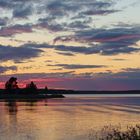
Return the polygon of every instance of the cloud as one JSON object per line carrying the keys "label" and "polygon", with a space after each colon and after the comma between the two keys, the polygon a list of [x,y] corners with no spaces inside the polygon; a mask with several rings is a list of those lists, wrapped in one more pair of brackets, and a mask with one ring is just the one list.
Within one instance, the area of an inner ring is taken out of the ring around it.
{"label": "cloud", "polygon": [[73,12],[78,10],[79,8],[77,4],[72,2],[71,0],[69,1],[65,1],[59,0],[61,1],[54,0],[56,1],[53,1],[47,4],[46,8],[46,12],[49,12],[50,15],[55,18],[61,17],[69,15],[70,12]]}
{"label": "cloud", "polygon": [[95,76],[105,79],[123,79],[128,80],[129,79],[130,80],[135,79],[139,79],[140,81],[140,76],[139,78],[140,72],[140,68],[123,68],[125,69],[121,69],[121,71],[117,73],[108,72],[100,73],[99,73]]}
{"label": "cloud", "polygon": [[45,43],[41,44],[32,43],[28,43],[23,45],[22,46],[22,47],[29,48],[53,48],[53,46]]}
{"label": "cloud", "polygon": [[[67,51],[87,54],[91,54],[98,53],[104,55],[116,55],[122,53],[131,53],[140,51],[140,48],[133,47],[136,46],[136,41],[137,43],[140,39],[140,27],[138,26],[135,27],[127,28],[122,27],[122,28],[101,29],[91,29],[82,31],[76,31],[75,34],[76,35],[62,36],[57,37],[54,39],[54,43],[58,41],[66,42],[70,41],[74,41],[84,43],[89,44],[90,47],[74,47],[58,46],[56,49],[63,51]],[[95,44],[96,42],[96,46]]]}
{"label": "cloud", "polygon": [[30,33],[33,32],[32,29],[33,28],[29,25],[14,25],[12,26],[6,27],[2,27],[0,30],[0,36],[2,36],[7,37],[12,36],[16,34],[26,33]]}
{"label": "cloud", "polygon": [[[92,18],[91,19],[91,15],[101,15],[114,13],[119,11],[113,8],[113,7],[115,3],[111,1],[105,2],[103,0],[99,1],[97,0],[90,1],[90,0],[83,1],[80,0],[76,1],[72,0],[67,1],[61,0],[46,1],[46,0],[41,1],[35,0],[21,0],[23,1],[17,0],[9,0],[3,1],[5,0],[0,0],[0,7],[7,11],[4,12],[10,13],[4,16],[8,16],[12,23],[16,24],[15,21],[17,21],[17,18],[24,18],[25,22],[25,23],[29,23],[34,22],[33,25],[35,28],[34,24],[36,24],[36,28],[45,28],[49,30],[54,32],[59,31],[78,30],[82,29],[86,29],[90,27],[89,24],[91,22],[94,22]],[[12,14],[12,19],[11,16],[11,12]],[[90,18],[90,22],[89,21]]]}
{"label": "cloud", "polygon": [[32,16],[34,5],[33,7],[34,3],[38,4],[36,2],[38,1],[34,0],[0,0],[0,6],[2,13],[1,11],[1,15],[9,18],[9,23],[13,23],[11,24],[14,25],[16,24],[17,21],[18,23],[17,19],[14,18],[28,18],[31,14]]}
{"label": "cloud", "polygon": [[94,7],[95,11],[99,11],[95,13],[98,14],[99,12],[99,15],[104,12],[101,11],[106,11],[106,15],[108,12],[108,14],[115,12],[115,10],[108,10],[108,11],[107,13],[107,9],[112,7],[114,4],[115,3],[110,1],[106,2],[94,0],[94,1],[87,0],[86,2],[84,1],[72,1],[74,0],[64,1],[61,0],[57,1],[56,0],[51,2],[47,5],[47,7],[46,8],[48,13],[55,17],[58,17],[67,16],[75,12],[79,14],[79,15],[87,12],[87,10],[90,11],[88,10],[93,10],[93,6]]}
{"label": "cloud", "polygon": [[20,74],[5,75],[1,75],[0,77],[2,81],[3,81],[8,78],[14,76],[14,77],[18,77],[20,79],[25,80],[41,78],[41,79],[54,78],[58,78],[56,77],[61,78],[73,77],[72,76],[72,74],[73,76],[75,71],[73,69],[72,71],[62,72],[56,72],[50,73],[52,72],[48,73],[26,73],[22,74],[18,73]]}
{"label": "cloud", "polygon": [[[46,28],[51,31],[66,31],[77,30],[86,29],[90,27],[89,23],[94,22],[92,18],[90,17],[93,15],[105,15],[117,12],[120,10],[112,9],[112,7],[115,3],[111,1],[105,2],[101,0],[102,1],[93,0],[95,1],[86,0],[86,2],[81,0],[75,1],[71,0],[67,1],[59,0],[60,1],[56,0],[47,2],[43,5],[43,2],[41,8],[38,9],[41,9],[39,10],[44,12],[44,8],[46,12],[46,14],[44,18],[39,18],[38,21],[38,27]],[[44,6],[45,4],[45,8]]]}
{"label": "cloud", "polygon": [[76,20],[78,21],[74,21],[69,24],[67,24],[66,28],[75,29],[87,29],[91,27],[88,25],[90,22],[90,20],[88,20],[88,24],[86,20],[82,21],[78,20],[80,21]]}
{"label": "cloud", "polygon": [[0,0],[0,7],[3,8],[8,8],[12,7],[12,3],[11,6],[9,0],[4,1],[6,0]]}
{"label": "cloud", "polygon": [[65,29],[61,24],[53,23],[49,23],[45,21],[44,22],[40,22],[33,27],[40,28],[44,28],[48,30],[53,32],[64,31]]}
{"label": "cloud", "polygon": [[32,14],[32,6],[30,5],[26,5],[20,4],[22,5],[18,5],[14,10],[13,13],[13,17],[18,18],[26,18],[30,15]]}
{"label": "cloud", "polygon": [[56,53],[61,55],[68,56],[74,56],[74,54],[73,53],[65,52],[58,52]]}
{"label": "cloud", "polygon": [[137,48],[129,46],[130,45],[136,45],[133,42],[133,40],[130,40],[123,43],[124,42],[116,42],[102,43],[98,45],[90,44],[90,46],[86,47],[88,46],[72,46],[58,45],[54,45],[44,44],[46,43],[42,44],[26,44],[22,45],[25,47],[40,48],[44,48],[48,49],[49,48],[59,51],[60,52],[55,52],[62,55],[69,55],[71,56],[75,54],[84,54],[88,55],[92,54],[109,55],[126,54],[130,53],[139,52],[140,50],[140,48]]}
{"label": "cloud", "polygon": [[10,70],[15,71],[17,70],[17,67],[15,66],[8,66],[10,67],[6,66],[0,66],[0,73],[4,73]]}
{"label": "cloud", "polygon": [[88,18],[82,21],[78,20],[75,20],[71,22],[58,23],[54,21],[52,20],[54,19],[50,19],[50,17],[46,18],[41,18],[38,20],[38,24],[37,24],[33,27],[40,28],[44,28],[50,31],[55,32],[66,31],[70,31],[82,29],[88,29],[90,28],[89,23],[90,25],[91,20],[92,19]]}
{"label": "cloud", "polygon": [[99,50],[95,48],[97,47],[91,47],[77,46],[67,46],[61,45],[58,45],[54,46],[54,49],[57,50],[64,52],[78,53],[82,54],[86,54],[86,55],[90,54],[94,54],[99,53]]}
{"label": "cloud", "polygon": [[103,65],[89,65],[75,64],[56,64],[54,65],[47,65],[50,66],[61,67],[65,69],[86,69],[89,68],[87,69],[92,68],[98,68],[107,67]]}
{"label": "cloud", "polygon": [[99,10],[88,10],[82,13],[83,14],[91,16],[94,15],[103,15],[101,16],[114,13],[120,11],[118,10],[101,10],[97,9]]}
{"label": "cloud", "polygon": [[12,60],[16,62],[17,60],[18,62],[23,60],[27,60],[34,57],[38,57],[40,54],[41,53],[43,52],[41,49],[29,47],[27,48],[23,46],[18,47],[6,46],[0,45],[0,61],[3,61]]}
{"label": "cloud", "polygon": [[8,18],[4,17],[6,18],[0,18],[0,26],[5,26],[7,24],[8,20]]}
{"label": "cloud", "polygon": [[24,44],[23,46],[27,48],[29,47],[36,48],[44,48],[48,49],[48,48],[50,49],[51,48],[55,50],[59,51],[61,52],[55,52],[57,53],[63,55],[61,54],[66,55],[66,53],[70,53],[70,55],[75,55],[72,53],[78,53],[85,54],[89,55],[87,54],[94,54],[99,52],[100,51],[95,49],[97,48],[93,47],[87,47],[73,46],[58,45],[41,44],[36,44],[32,43],[34,44]]}
{"label": "cloud", "polygon": [[0,0],[0,7],[3,8],[13,9],[16,8],[17,5],[17,7],[22,4],[23,6],[30,3],[30,2],[37,1],[35,0],[21,0],[23,1],[19,0]]}
{"label": "cloud", "polygon": [[121,70],[127,73],[136,73],[136,72],[140,73],[140,68],[125,68]]}
{"label": "cloud", "polygon": [[[64,46],[64,45],[58,45],[58,46],[55,46],[55,50],[63,51],[63,52],[80,53],[80,54],[86,54],[86,55],[90,55],[90,54],[100,54],[100,55],[116,55],[122,53],[125,54],[125,53],[139,52],[140,50],[139,48],[132,48],[132,47],[118,47],[118,48],[114,48],[114,46],[113,46],[114,44],[109,48],[107,45],[105,46],[105,44],[103,46],[92,46],[92,47],[79,47],[79,46],[77,47],[77,46]],[[107,46],[108,48],[105,47]]]}
{"label": "cloud", "polygon": [[120,61],[124,61],[128,59],[116,58],[115,59],[111,59],[109,60]]}
{"label": "cloud", "polygon": [[134,27],[132,26],[129,28],[116,28],[106,29],[102,28],[98,29],[97,27],[97,29],[93,29],[77,31],[76,30],[75,35],[69,36],[64,36],[56,38],[54,41],[59,41],[59,40],[63,41],[63,40],[65,41],[66,39],[78,41],[90,43],[95,42],[101,43],[114,42],[116,43],[118,41],[123,41],[123,43],[129,43],[133,44],[133,42],[138,41],[140,38],[140,27],[138,26]]}

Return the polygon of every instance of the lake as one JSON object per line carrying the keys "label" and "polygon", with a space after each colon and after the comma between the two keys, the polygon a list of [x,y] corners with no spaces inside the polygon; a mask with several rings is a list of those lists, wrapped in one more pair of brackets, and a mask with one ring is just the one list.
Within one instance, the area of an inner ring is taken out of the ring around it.
{"label": "lake", "polygon": [[122,128],[126,128],[126,126],[131,125],[140,124],[140,95],[66,95],[66,98],[58,99],[49,99],[40,101],[22,102],[16,102],[0,101],[0,140],[90,140],[92,134],[92,137],[104,127],[109,125],[116,126],[121,126]]}

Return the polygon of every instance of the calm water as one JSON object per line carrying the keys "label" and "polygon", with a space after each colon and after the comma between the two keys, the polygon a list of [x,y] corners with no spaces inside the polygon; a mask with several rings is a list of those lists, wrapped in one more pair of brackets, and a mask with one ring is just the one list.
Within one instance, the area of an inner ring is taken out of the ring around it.
{"label": "calm water", "polygon": [[109,95],[104,95],[100,96],[94,95],[87,95],[85,96],[81,95],[75,96],[69,95],[63,99],[51,99],[35,102],[12,102],[0,101],[0,140],[88,140],[90,139],[89,135],[100,130],[107,125],[120,125],[125,128],[127,125],[131,125],[140,124],[140,95],[127,96]]}

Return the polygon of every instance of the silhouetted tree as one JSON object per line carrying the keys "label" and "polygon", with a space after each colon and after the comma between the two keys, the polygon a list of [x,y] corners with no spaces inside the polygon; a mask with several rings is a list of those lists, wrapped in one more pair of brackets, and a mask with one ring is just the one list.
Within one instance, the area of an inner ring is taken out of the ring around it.
{"label": "silhouetted tree", "polygon": [[33,81],[31,81],[31,83],[26,85],[26,88],[35,89],[37,89],[36,83],[35,85]]}
{"label": "silhouetted tree", "polygon": [[30,82],[32,83],[27,84],[26,87],[27,92],[34,93],[38,92],[37,91],[37,88],[36,83],[35,85],[33,81]]}
{"label": "silhouetted tree", "polygon": [[13,77],[11,77],[5,84],[5,89],[10,90],[14,89],[18,89],[19,88],[17,82],[17,78]]}
{"label": "silhouetted tree", "polygon": [[48,87],[46,86],[45,85],[45,90],[48,91]]}

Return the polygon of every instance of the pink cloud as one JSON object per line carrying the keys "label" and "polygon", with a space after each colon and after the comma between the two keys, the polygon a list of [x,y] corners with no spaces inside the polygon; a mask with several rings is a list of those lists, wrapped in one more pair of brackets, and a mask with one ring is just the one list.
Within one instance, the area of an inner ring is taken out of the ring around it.
{"label": "pink cloud", "polygon": [[[140,36],[140,35],[126,35],[117,37],[109,38],[105,38],[101,39],[103,38],[99,39],[93,39],[94,41],[103,43],[103,42],[116,41],[123,40],[124,39],[128,39],[139,38]],[[92,39],[91,38],[91,40],[92,40]]]}
{"label": "pink cloud", "polygon": [[26,26],[16,25],[14,26],[8,27],[4,27],[0,29],[0,36],[11,36],[15,34],[25,33],[29,33],[33,31],[32,30],[31,27],[24,25]]}

